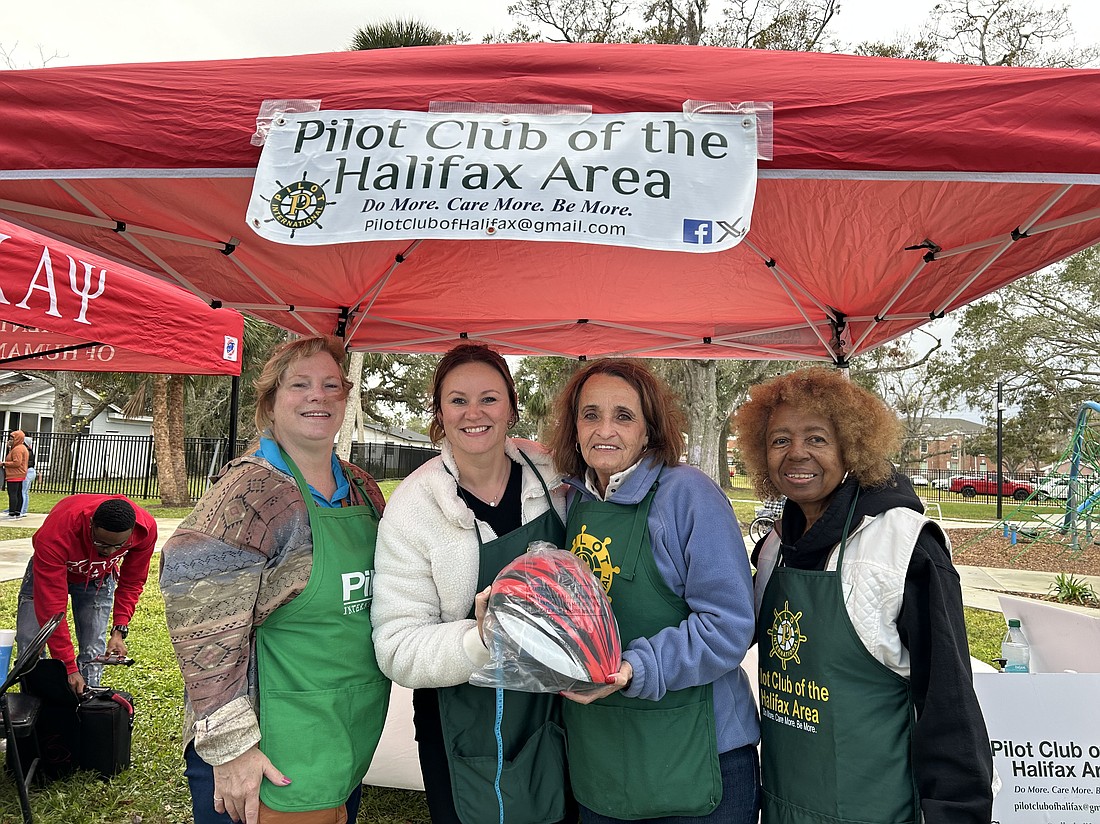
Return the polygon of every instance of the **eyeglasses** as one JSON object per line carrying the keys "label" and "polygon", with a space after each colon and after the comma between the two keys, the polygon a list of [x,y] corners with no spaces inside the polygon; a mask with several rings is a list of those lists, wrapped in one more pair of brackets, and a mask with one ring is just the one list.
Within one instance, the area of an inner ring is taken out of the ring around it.
{"label": "eyeglasses", "polygon": [[129,538],[119,543],[108,543],[92,539],[93,546],[100,549],[119,549],[129,545],[130,539]]}
{"label": "eyeglasses", "polygon": [[112,543],[96,539],[97,527],[93,524],[89,524],[91,543],[96,549],[113,551],[125,548],[130,545],[132,537],[132,530],[123,541],[116,543]]}

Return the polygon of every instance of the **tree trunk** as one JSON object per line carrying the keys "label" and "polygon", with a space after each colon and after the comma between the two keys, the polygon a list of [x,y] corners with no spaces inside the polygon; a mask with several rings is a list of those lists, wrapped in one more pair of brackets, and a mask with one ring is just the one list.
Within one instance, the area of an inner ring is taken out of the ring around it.
{"label": "tree trunk", "polygon": [[718,445],[721,434],[721,421],[718,414],[717,389],[717,366],[715,360],[688,360],[682,362],[683,391],[682,395],[685,411],[688,417],[687,448],[687,463],[700,469],[717,482],[721,483],[720,468],[724,468],[724,447],[722,451],[723,459],[720,463]]}
{"label": "tree trunk", "polygon": [[173,501],[178,500],[182,503],[165,504],[173,506],[188,506],[192,500],[188,483],[188,478],[185,443],[185,403],[186,375],[169,375],[168,380],[168,395],[169,403],[168,410],[169,440],[175,476],[179,487],[173,496]]}
{"label": "tree trunk", "polygon": [[[50,376],[50,381],[55,388],[53,410],[53,433],[58,434],[73,434],[73,404],[76,391],[76,372],[59,371]],[[51,449],[48,471],[48,480],[70,479],[72,475],[75,449],[67,447],[59,448],[61,442],[55,442],[55,448]]]}
{"label": "tree trunk", "polygon": [[363,352],[352,352],[349,357],[348,376],[352,384],[347,400],[344,419],[338,437],[336,448],[338,457],[349,462],[357,423],[362,418],[361,387],[364,368],[365,356]]}
{"label": "tree trunk", "polygon": [[164,506],[183,507],[191,503],[186,488],[186,472],[181,480],[179,476],[179,464],[173,454],[171,413],[170,408],[171,404],[168,375],[152,375],[153,426],[154,446],[157,457],[157,474],[161,501]]}
{"label": "tree trunk", "polygon": [[77,376],[75,372],[56,372],[53,378],[53,384],[55,388],[54,401],[54,432],[61,433],[73,433],[74,410],[73,405],[76,392]]}
{"label": "tree trunk", "polygon": [[719,460],[719,476],[717,480],[723,490],[728,492],[733,488],[730,479],[728,456],[727,451],[729,438],[731,433],[730,417],[726,416],[718,427],[718,435],[717,452]]}

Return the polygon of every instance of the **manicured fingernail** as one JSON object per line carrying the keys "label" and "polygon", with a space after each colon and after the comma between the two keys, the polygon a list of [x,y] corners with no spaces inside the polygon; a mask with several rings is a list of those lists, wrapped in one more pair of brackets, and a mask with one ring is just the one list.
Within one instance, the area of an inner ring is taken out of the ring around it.
{"label": "manicured fingernail", "polygon": [[616,675],[612,674],[605,677],[605,684],[616,684]]}
{"label": "manicured fingernail", "polygon": [[283,786],[291,784],[291,779],[288,777],[284,777],[282,781]]}

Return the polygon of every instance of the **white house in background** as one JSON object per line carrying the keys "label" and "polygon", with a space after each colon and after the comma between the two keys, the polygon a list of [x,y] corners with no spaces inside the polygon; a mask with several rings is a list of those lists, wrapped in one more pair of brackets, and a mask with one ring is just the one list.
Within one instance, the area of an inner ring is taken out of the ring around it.
{"label": "white house in background", "polygon": [[[48,435],[54,432],[54,387],[44,380],[20,373],[0,373],[0,432],[21,429],[33,438],[40,434]],[[150,442],[122,448],[122,438],[91,438],[81,448],[78,473],[80,477],[140,477],[148,470]],[[84,433],[95,436],[140,436],[148,439],[152,433],[152,417],[126,418],[119,407],[110,405],[90,422]],[[74,398],[74,413],[79,416],[87,414],[101,400],[96,393],[78,386]],[[40,465],[49,466],[51,444],[47,438],[40,443],[35,439]]]}
{"label": "white house in background", "polygon": [[364,424],[357,433],[356,441],[360,443],[388,443],[432,448],[433,444],[428,436],[402,427],[386,427],[379,424]]}
{"label": "white house in background", "polygon": [[[0,373],[0,430],[7,432],[17,428],[29,433],[53,433],[54,400],[55,388],[44,380],[20,373]],[[86,432],[90,434],[108,434],[149,436],[152,431],[152,417],[126,418],[119,407],[112,405],[92,420]],[[74,412],[78,417],[87,414],[101,399],[95,392],[78,387],[74,397]]]}

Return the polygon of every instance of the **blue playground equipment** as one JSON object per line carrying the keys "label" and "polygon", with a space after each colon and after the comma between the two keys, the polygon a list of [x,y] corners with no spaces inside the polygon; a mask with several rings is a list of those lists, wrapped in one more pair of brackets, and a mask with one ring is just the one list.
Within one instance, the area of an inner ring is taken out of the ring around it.
{"label": "blue playground equipment", "polygon": [[1100,435],[1089,427],[1089,414],[1100,411],[1100,405],[1090,400],[1082,403],[1078,413],[1071,449],[1071,463],[1065,515],[1063,522],[1063,531],[1071,540],[1070,547],[1075,552],[1080,551],[1080,524],[1083,520],[1086,543],[1092,541],[1094,519],[1093,511],[1100,499],[1100,488],[1094,487],[1090,495],[1082,495],[1081,472],[1082,462],[1091,469],[1090,476],[1100,476],[1100,468],[1097,464],[1100,457]]}

